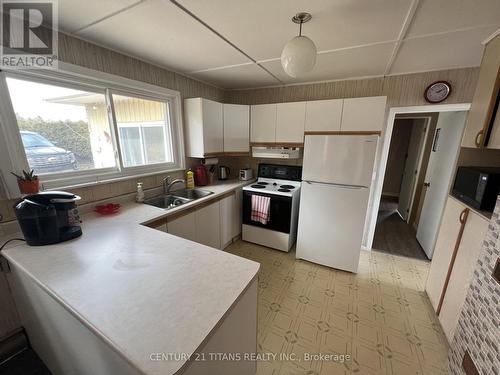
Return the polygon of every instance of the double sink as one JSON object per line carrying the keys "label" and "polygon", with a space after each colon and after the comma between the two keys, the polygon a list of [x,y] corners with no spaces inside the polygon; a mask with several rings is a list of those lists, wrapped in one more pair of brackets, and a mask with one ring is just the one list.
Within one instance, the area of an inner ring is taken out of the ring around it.
{"label": "double sink", "polygon": [[168,194],[165,194],[151,198],[145,200],[144,203],[150,205],[168,210],[207,196],[213,194],[213,192],[208,191],[200,189],[182,189],[176,190]]}

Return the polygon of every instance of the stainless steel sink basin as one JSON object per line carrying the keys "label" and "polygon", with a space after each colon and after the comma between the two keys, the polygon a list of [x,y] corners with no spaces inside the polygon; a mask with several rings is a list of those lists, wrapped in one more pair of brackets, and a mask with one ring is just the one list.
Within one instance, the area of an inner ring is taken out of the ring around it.
{"label": "stainless steel sink basin", "polygon": [[170,195],[162,195],[156,197],[145,200],[144,203],[150,205],[161,208],[167,209],[171,209],[184,204],[192,201],[194,199],[189,199],[181,197]]}
{"label": "stainless steel sink basin", "polygon": [[179,190],[173,191],[169,194],[155,197],[147,199],[143,202],[146,204],[161,208],[167,209],[171,209],[192,201],[209,195],[214,193],[212,192],[200,189],[181,189]]}
{"label": "stainless steel sink basin", "polygon": [[197,199],[213,194],[213,192],[194,188],[196,189],[181,189],[173,191],[170,192],[171,195],[177,197],[194,200]]}

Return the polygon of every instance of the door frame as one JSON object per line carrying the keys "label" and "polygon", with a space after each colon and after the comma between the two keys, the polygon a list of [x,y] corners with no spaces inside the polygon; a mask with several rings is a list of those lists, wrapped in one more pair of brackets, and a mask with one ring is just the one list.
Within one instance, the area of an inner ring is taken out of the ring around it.
{"label": "door frame", "polygon": [[382,131],[380,144],[377,153],[380,157],[376,164],[377,168],[376,175],[370,195],[369,207],[370,207],[367,217],[367,221],[365,225],[365,244],[361,247],[365,250],[371,250],[372,248],[382,192],[383,182],[386,170],[388,156],[395,118],[397,114],[414,114],[434,112],[444,112],[469,111],[472,103],[457,103],[455,104],[447,104],[425,105],[415,106],[395,107],[389,108],[386,125]]}

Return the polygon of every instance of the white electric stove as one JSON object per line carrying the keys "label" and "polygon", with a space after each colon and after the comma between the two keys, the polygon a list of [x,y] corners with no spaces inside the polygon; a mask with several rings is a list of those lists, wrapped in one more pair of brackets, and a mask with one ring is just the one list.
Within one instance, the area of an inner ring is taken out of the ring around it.
{"label": "white electric stove", "polygon": [[[278,165],[268,164],[260,164],[258,171],[258,180],[254,183],[243,188],[243,211],[242,240],[251,242],[284,251],[289,251],[296,240],[302,168],[301,166]],[[260,195],[270,197],[269,220],[266,224],[251,219],[252,201],[252,195]]]}

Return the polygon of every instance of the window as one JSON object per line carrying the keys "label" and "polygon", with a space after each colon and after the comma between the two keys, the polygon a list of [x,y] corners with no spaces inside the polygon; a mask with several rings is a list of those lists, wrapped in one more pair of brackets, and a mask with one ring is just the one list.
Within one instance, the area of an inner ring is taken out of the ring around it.
{"label": "window", "polygon": [[116,164],[112,142],[111,131],[107,115],[105,92],[94,92],[72,89],[55,85],[11,78],[7,78],[7,84],[29,167],[39,175],[104,168],[114,168]]}
{"label": "window", "polygon": [[[8,154],[11,162],[9,168],[19,171],[27,166],[40,176],[45,188],[52,188],[179,169],[183,168],[184,162],[179,93],[143,83],[99,73],[99,79],[83,78],[71,74],[44,72],[12,73],[3,71],[0,76],[0,94],[10,96],[12,107],[0,103],[0,120],[8,125],[3,130],[5,138],[10,140]],[[5,165],[0,165],[2,174],[6,176],[8,172]]]}
{"label": "window", "polygon": [[163,102],[140,98],[113,94],[114,110],[117,122],[123,162],[124,167],[144,165],[169,162],[173,161],[171,138],[169,132],[169,128],[170,130],[167,104]]}

